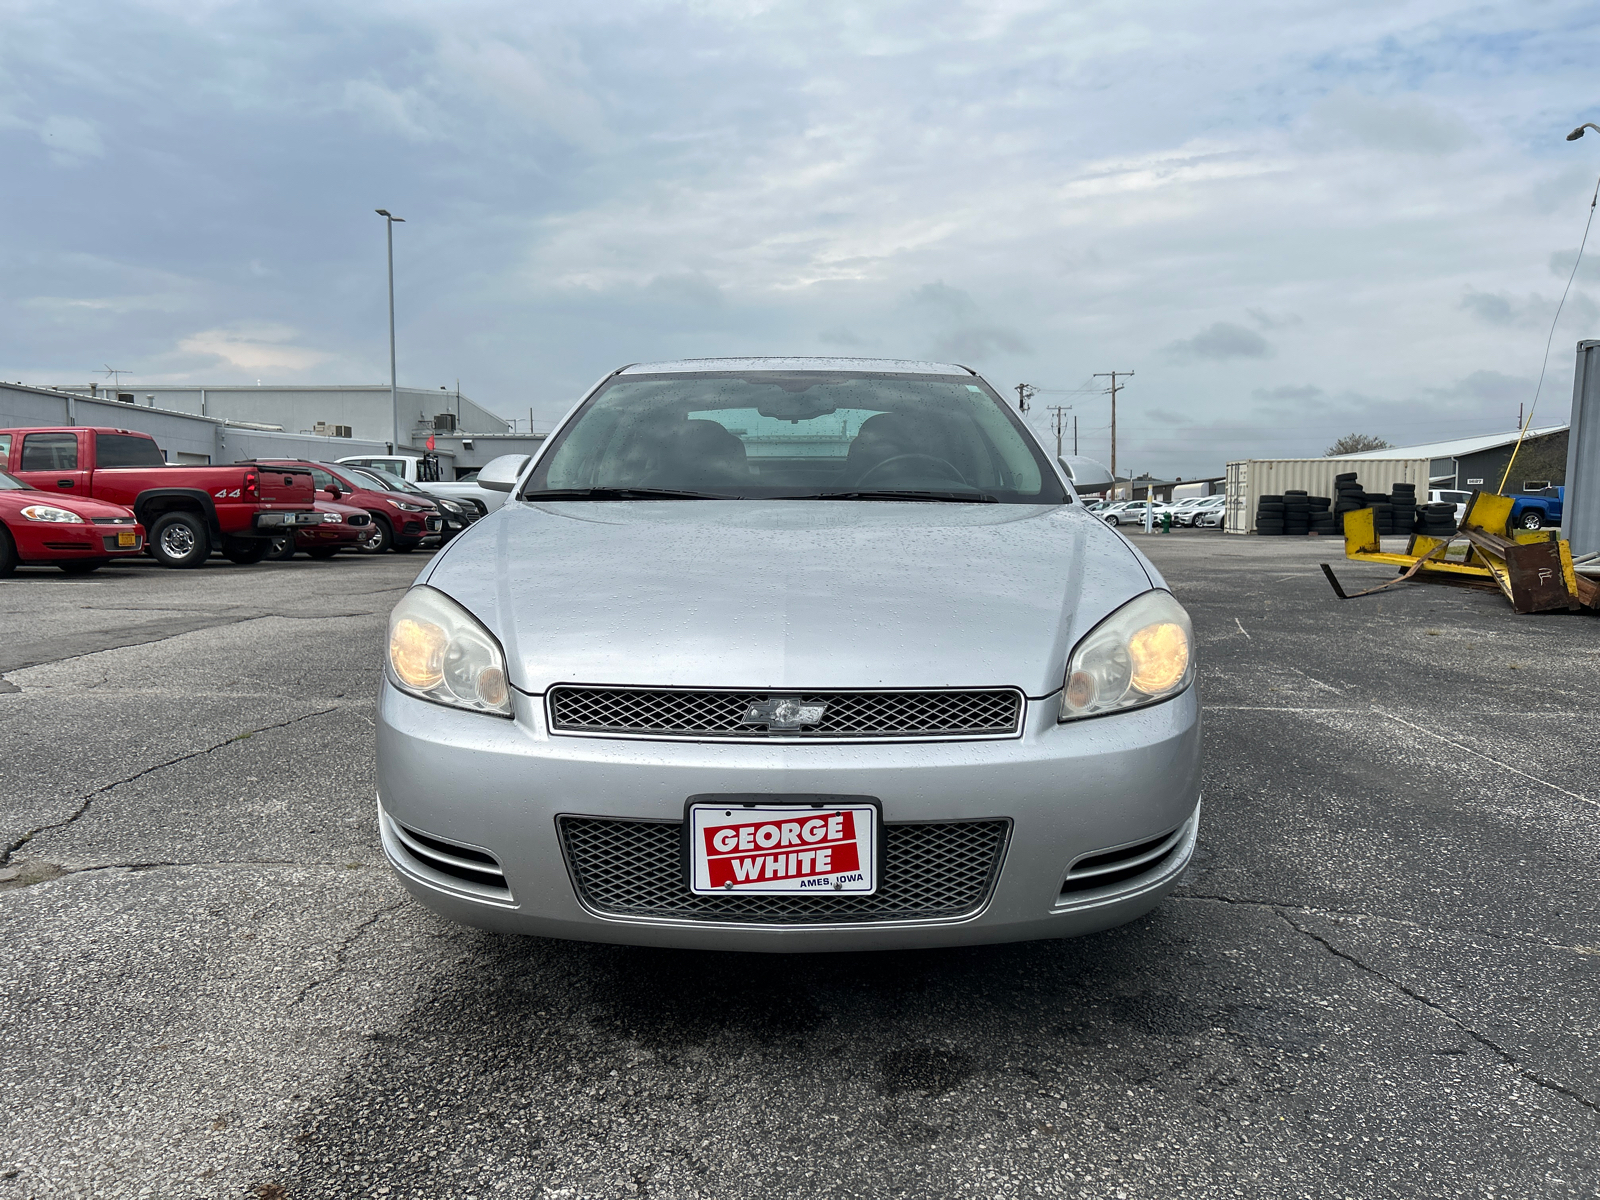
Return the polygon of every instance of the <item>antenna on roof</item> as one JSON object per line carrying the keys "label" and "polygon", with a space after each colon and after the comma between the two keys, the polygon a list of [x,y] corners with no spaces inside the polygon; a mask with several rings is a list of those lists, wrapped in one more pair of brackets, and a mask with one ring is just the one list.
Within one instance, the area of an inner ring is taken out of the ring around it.
{"label": "antenna on roof", "polygon": [[113,379],[114,389],[120,390],[120,374],[125,373],[133,373],[123,369],[111,368],[107,363],[104,373],[107,377]]}

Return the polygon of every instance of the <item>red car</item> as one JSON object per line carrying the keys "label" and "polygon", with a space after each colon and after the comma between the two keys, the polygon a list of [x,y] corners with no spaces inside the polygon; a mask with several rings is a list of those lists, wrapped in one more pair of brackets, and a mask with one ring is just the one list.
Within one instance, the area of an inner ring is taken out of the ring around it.
{"label": "red car", "polygon": [[362,541],[371,534],[372,518],[364,509],[322,498],[330,494],[319,490],[315,510],[322,515],[322,523],[316,526],[299,528],[293,533],[274,538],[266,558],[279,561],[293,558],[297,551],[303,551],[312,559],[327,559],[342,550],[358,550]]}
{"label": "red car", "polygon": [[366,553],[378,553],[390,549],[403,553],[413,551],[425,540],[439,535],[443,524],[440,510],[432,500],[408,494],[380,490],[347,466],[298,460],[259,460],[261,466],[270,468],[284,466],[310,470],[320,499],[327,498],[364,509],[373,519],[358,547]]}
{"label": "red car", "polygon": [[0,576],[10,575],[17,565],[55,565],[68,574],[85,574],[117,558],[141,554],[146,533],[131,509],[114,503],[42,492],[0,471]]}

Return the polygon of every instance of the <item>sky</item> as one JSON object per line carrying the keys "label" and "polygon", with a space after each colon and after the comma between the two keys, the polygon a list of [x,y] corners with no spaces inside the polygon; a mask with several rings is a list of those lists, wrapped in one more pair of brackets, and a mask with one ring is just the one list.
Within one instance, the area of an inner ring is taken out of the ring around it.
{"label": "sky", "polygon": [[[130,383],[387,383],[384,207],[394,214],[399,382],[460,389],[497,412],[548,429],[595,380],[626,362],[732,354],[828,354],[932,358],[970,364],[1006,394],[1023,381],[1038,388],[1029,417],[1053,442],[1046,405],[1066,405],[1064,448],[1108,460],[1110,412],[1098,372],[1133,371],[1118,399],[1118,471],[1170,477],[1219,474],[1233,458],[1319,456],[1339,434],[1362,431],[1401,445],[1512,429],[1534,395],[1553,315],[1572,268],[1600,170],[1600,133],[1567,143],[1568,130],[1600,115],[1600,28],[1592,2],[1146,2],[723,0],[586,4],[191,0],[112,4],[0,0],[0,378],[44,385],[104,381],[109,366]],[[1556,328],[1536,424],[1567,419],[1575,341],[1600,335],[1600,244],[1579,272]]]}

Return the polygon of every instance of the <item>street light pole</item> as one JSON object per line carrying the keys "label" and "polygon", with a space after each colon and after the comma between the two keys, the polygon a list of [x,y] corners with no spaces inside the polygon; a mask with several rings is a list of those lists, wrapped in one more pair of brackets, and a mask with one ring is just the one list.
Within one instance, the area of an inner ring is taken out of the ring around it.
{"label": "street light pole", "polygon": [[379,209],[374,211],[385,218],[386,225],[388,280],[389,336],[391,377],[390,385],[394,451],[398,451],[401,445],[397,382],[394,287],[393,244],[393,223],[404,223],[404,219],[392,215],[388,210]]}

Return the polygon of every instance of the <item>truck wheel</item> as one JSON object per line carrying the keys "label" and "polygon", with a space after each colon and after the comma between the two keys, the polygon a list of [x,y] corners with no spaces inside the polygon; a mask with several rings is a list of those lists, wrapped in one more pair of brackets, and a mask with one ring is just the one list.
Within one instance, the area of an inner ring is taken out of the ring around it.
{"label": "truck wheel", "polygon": [[272,546],[272,539],[260,538],[243,538],[231,537],[224,540],[223,555],[232,562],[241,565],[250,565],[258,563],[267,555]]}
{"label": "truck wheel", "polygon": [[1539,510],[1529,509],[1522,513],[1517,523],[1521,529],[1536,531],[1542,528],[1544,524],[1543,515]]}
{"label": "truck wheel", "polygon": [[10,576],[18,564],[18,558],[14,543],[8,531],[4,526],[0,524],[0,577]]}
{"label": "truck wheel", "polygon": [[148,543],[151,554],[164,567],[176,569],[191,569],[203,566],[210,554],[209,536],[203,519],[196,514],[181,511],[166,514],[157,519],[150,530]]}
{"label": "truck wheel", "polygon": [[379,554],[389,549],[393,543],[393,532],[386,520],[380,517],[375,517],[370,529],[358,544],[358,549],[364,554]]}
{"label": "truck wheel", "polygon": [[291,533],[274,537],[268,540],[268,548],[264,557],[269,560],[278,561],[293,559],[297,550],[295,535]]}
{"label": "truck wheel", "polygon": [[70,576],[86,575],[108,564],[108,559],[91,559],[61,562],[56,565],[62,572]]}

